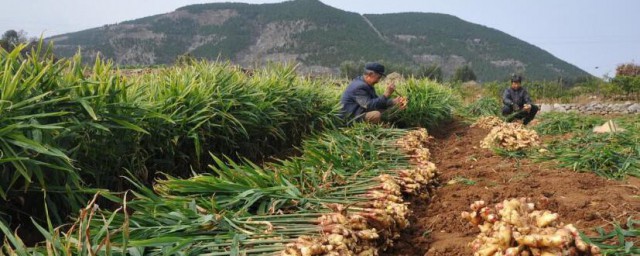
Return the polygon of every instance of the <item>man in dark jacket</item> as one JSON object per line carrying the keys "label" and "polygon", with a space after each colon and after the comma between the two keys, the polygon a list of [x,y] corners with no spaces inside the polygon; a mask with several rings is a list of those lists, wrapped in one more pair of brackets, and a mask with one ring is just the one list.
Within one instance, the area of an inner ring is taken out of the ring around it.
{"label": "man in dark jacket", "polygon": [[349,121],[364,121],[372,123],[380,123],[382,112],[388,108],[397,104],[400,109],[404,109],[405,105],[406,99],[402,98],[397,98],[391,99],[390,96],[395,92],[395,84],[389,84],[382,96],[378,96],[375,91],[374,85],[378,83],[385,74],[385,67],[378,63],[369,63],[365,65],[364,74],[354,79],[348,86],[341,97],[342,113],[343,118]]}
{"label": "man in dark jacket", "polygon": [[502,114],[508,117],[507,121],[510,122],[516,119],[523,119],[523,124],[526,125],[533,120],[540,107],[533,104],[531,99],[527,90],[521,86],[522,81],[522,77],[518,75],[513,75],[511,79],[511,86],[505,90],[502,97],[504,106],[503,105]]}

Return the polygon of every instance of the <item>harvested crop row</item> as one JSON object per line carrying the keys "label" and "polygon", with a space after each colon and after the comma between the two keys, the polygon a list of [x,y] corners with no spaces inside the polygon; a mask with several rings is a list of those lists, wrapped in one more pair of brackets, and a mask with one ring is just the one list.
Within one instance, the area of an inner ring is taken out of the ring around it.
{"label": "harvested crop row", "polygon": [[420,129],[409,133],[395,143],[407,154],[411,156],[411,160],[415,165],[413,169],[397,170],[397,177],[385,173],[377,177],[380,185],[369,189],[364,195],[370,201],[362,203],[358,203],[353,207],[335,204],[329,206],[335,212],[323,215],[318,219],[322,230],[322,236],[300,236],[296,242],[288,244],[282,254],[288,256],[335,255],[378,255],[379,249],[386,249],[393,246],[394,240],[400,237],[400,231],[409,226],[408,218],[410,211],[402,197],[402,193],[428,197],[433,190],[436,174],[435,165],[428,160],[430,155],[426,145],[429,137],[425,129]]}
{"label": "harvested crop row", "polygon": [[[436,174],[435,166],[428,161],[429,153],[425,146],[428,136],[425,131],[414,131],[407,137],[408,131],[363,124],[344,129],[328,131],[304,142],[301,156],[262,166],[249,163],[236,163],[229,158],[221,159],[214,157],[215,164],[209,174],[199,174],[186,180],[169,176],[156,182],[153,191],[132,179],[137,188],[132,194],[119,195],[99,194],[123,207],[113,211],[102,209],[92,201],[82,212],[74,224],[44,231],[49,245],[26,248],[13,236],[4,244],[5,248],[45,254],[49,251],[64,252],[73,247],[80,255],[103,254],[125,255],[129,254],[162,255],[177,253],[188,255],[313,255],[332,253],[336,255],[377,255],[379,251],[392,246],[400,231],[409,225],[407,217],[411,212],[401,195],[409,193],[429,197]],[[88,237],[80,242],[74,237]]]}

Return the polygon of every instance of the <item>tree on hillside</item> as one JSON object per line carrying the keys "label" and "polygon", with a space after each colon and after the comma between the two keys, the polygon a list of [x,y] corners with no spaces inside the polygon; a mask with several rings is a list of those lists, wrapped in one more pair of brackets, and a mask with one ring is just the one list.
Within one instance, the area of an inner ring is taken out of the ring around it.
{"label": "tree on hillside", "polygon": [[419,78],[427,78],[434,81],[441,82],[443,77],[443,72],[441,67],[437,65],[433,65],[429,66],[422,66],[419,68],[416,76]]}
{"label": "tree on hillside", "polygon": [[340,74],[344,77],[351,79],[356,77],[362,74],[364,69],[365,63],[366,62],[361,61],[357,62],[351,61],[345,61],[340,64]]}
{"label": "tree on hillside", "polygon": [[184,65],[186,66],[195,64],[199,60],[190,53],[186,53],[186,54],[179,55],[176,57],[175,64],[178,65]]}
{"label": "tree on hillside", "polygon": [[626,64],[619,65],[616,69],[616,76],[613,78],[612,83],[620,88],[624,92],[629,96],[632,94],[636,94],[640,93],[640,66],[630,63]]}
{"label": "tree on hillside", "polygon": [[460,82],[475,81],[477,78],[474,72],[469,65],[465,65],[460,67],[455,71],[455,72],[452,78],[452,81],[456,82]]}
{"label": "tree on hillside", "polygon": [[26,33],[24,31],[8,30],[1,36],[0,41],[0,47],[6,50],[6,51],[10,51],[14,49],[16,45],[23,43],[27,43]]}
{"label": "tree on hillside", "polygon": [[629,64],[625,64],[619,65],[616,69],[616,76],[640,76],[640,66],[632,63],[627,63]]}

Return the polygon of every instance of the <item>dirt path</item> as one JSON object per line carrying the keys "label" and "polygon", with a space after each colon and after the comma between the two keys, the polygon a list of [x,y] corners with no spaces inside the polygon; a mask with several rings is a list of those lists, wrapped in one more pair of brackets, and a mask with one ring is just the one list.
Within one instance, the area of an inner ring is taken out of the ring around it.
{"label": "dirt path", "polygon": [[[462,221],[459,213],[469,210],[469,205],[476,200],[484,200],[491,205],[510,198],[528,197],[536,199],[548,197],[547,209],[560,214],[560,220],[565,223],[572,223],[581,230],[589,234],[594,227],[607,225],[611,221],[625,222],[628,217],[640,218],[640,180],[632,178],[622,182],[606,180],[590,173],[580,173],[556,168],[550,163],[538,163],[525,159],[511,159],[498,156],[487,150],[479,148],[480,141],[487,135],[488,131],[478,128],[470,128],[461,124],[457,124],[445,134],[436,134],[437,138],[431,147],[432,159],[440,171],[440,180],[442,185],[430,202],[411,200],[414,213],[410,228],[405,231],[393,249],[382,255],[404,255],[408,256],[423,255],[473,255],[467,244],[479,233],[478,229]],[[459,180],[455,183],[449,181]]]}

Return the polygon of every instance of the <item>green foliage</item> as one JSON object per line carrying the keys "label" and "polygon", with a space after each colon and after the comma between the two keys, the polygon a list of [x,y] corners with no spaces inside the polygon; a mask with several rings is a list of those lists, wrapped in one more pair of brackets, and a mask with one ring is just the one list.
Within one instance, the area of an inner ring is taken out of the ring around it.
{"label": "green foliage", "polygon": [[[443,77],[443,73],[441,68],[437,65],[427,66],[422,65],[418,66],[412,66],[401,64],[396,63],[392,63],[382,62],[385,66],[387,74],[393,73],[397,73],[401,74],[405,78],[413,77],[419,79],[426,78],[438,82],[442,82]],[[345,61],[340,64],[340,71],[341,77],[350,78],[354,78],[363,74],[364,67],[366,63],[363,61],[356,62],[352,61]]]}
{"label": "green foliage", "polygon": [[582,115],[575,113],[558,113],[552,112],[543,114],[537,119],[541,121],[534,127],[539,134],[546,135],[557,135],[569,133],[578,133],[588,131],[590,131],[594,126],[602,124],[605,120],[599,117]]}
{"label": "green foliage", "polygon": [[461,101],[457,95],[449,88],[428,79],[420,79],[410,78],[404,82],[396,85],[397,96],[405,96],[408,100],[407,109],[399,111],[395,108],[390,109],[389,119],[402,127],[420,127],[433,128],[445,121],[452,119],[455,109],[461,106]]}
{"label": "green foliage", "polygon": [[97,59],[91,68],[84,67],[78,54],[75,58],[54,61],[49,51],[41,46],[27,55],[19,53],[26,46],[22,45],[9,52],[0,49],[0,79],[2,87],[0,91],[0,158],[4,175],[0,179],[0,217],[11,225],[27,222],[30,215],[40,224],[45,219],[43,207],[47,203],[54,223],[61,223],[68,212],[75,212],[87,201],[86,194],[104,188],[120,191],[128,188],[121,178],[127,169],[144,183],[150,183],[159,171],[176,176],[187,176],[204,170],[212,161],[207,152],[217,156],[228,155],[232,160],[242,157],[258,160],[292,147],[313,131],[332,127],[339,122],[337,97],[319,80],[314,81],[298,77],[293,67],[272,67],[247,76],[239,68],[223,63],[196,62],[179,66],[154,70],[142,76],[122,76],[112,63]]}
{"label": "green foliage", "polygon": [[352,79],[363,74],[364,70],[364,67],[366,63],[363,61],[358,62],[350,61],[346,61],[341,63],[339,68],[341,76],[348,79]]}
{"label": "green foliage", "polygon": [[[0,120],[0,158],[2,175],[0,179],[0,218],[10,222],[14,219],[25,221],[29,217],[22,214],[29,214],[39,219],[44,219],[43,211],[38,211],[43,205],[45,200],[62,211],[77,209],[83,201],[77,196],[81,181],[80,174],[73,163],[67,150],[57,147],[62,133],[77,126],[69,120],[74,114],[68,110],[78,105],[68,96],[68,88],[59,85],[57,80],[60,76],[64,67],[61,63],[53,62],[49,49],[41,46],[27,57],[20,53],[26,45],[19,45],[10,52],[0,49]],[[60,222],[64,217],[54,213],[51,217]],[[52,193],[46,198],[42,196],[41,191]]]}
{"label": "green foliage", "polygon": [[475,74],[469,65],[464,65],[464,66],[457,68],[451,80],[455,82],[460,82],[475,81],[477,78]]}
{"label": "green foliage", "polygon": [[178,55],[175,62],[176,65],[193,65],[197,63],[198,61],[193,55],[189,54],[185,54],[183,55]]}
{"label": "green foliage", "polygon": [[608,233],[602,226],[595,229],[598,235],[593,237],[588,237],[581,233],[580,235],[586,243],[597,245],[600,248],[603,255],[621,256],[624,255],[633,255],[640,254],[640,248],[634,243],[640,235],[640,228],[639,230],[640,221],[629,217],[626,223],[622,224],[618,223],[612,223],[613,229]]}
{"label": "green foliage", "polygon": [[[640,177],[640,137],[636,130],[610,134],[593,134],[589,132],[576,133],[571,139],[565,140],[559,140],[551,142],[547,148],[550,151],[539,157],[542,159],[558,161],[560,166],[571,168],[576,171],[589,171],[610,179],[622,179],[628,175],[631,176]],[[578,151],[575,149],[582,149]]]}
{"label": "green foliage", "polygon": [[27,43],[27,39],[24,32],[22,31],[19,32],[15,30],[8,30],[3,33],[1,38],[0,39],[0,48],[2,48],[6,50],[4,51],[11,52],[17,45]]}
{"label": "green foliage", "polygon": [[[366,196],[370,189],[381,186],[379,175],[386,174],[395,177],[399,174],[390,167],[407,168],[411,165],[405,155],[394,144],[406,131],[363,124],[358,124],[348,129],[330,131],[305,141],[301,149],[302,156],[271,164],[263,168],[251,163],[239,163],[215,159],[219,167],[212,167],[211,174],[200,174],[188,179],[168,178],[159,182],[154,191],[135,180],[131,180],[136,187],[134,191],[118,197],[103,193],[97,194],[79,214],[70,229],[37,226],[47,239],[47,245],[27,247],[0,221],[0,230],[9,237],[4,243],[3,252],[14,252],[18,255],[38,255],[43,254],[68,255],[72,254],[85,255],[163,255],[170,254],[199,255],[260,254],[281,252],[287,243],[295,240],[302,235],[316,235],[319,231],[317,221],[321,215],[332,212],[326,205],[337,203],[351,206],[344,210],[357,214],[369,201]],[[122,206],[115,210],[102,209],[95,203],[98,196],[104,196]]]}
{"label": "green foliage", "polygon": [[638,76],[617,76],[610,82],[614,85],[620,88],[621,92],[622,92],[627,95],[636,94],[640,93],[640,75]]}
{"label": "green foliage", "polygon": [[[603,96],[618,94],[619,91],[608,89],[609,84],[594,79],[581,83],[577,84],[573,87],[554,81],[523,81],[522,86],[527,89],[533,101],[536,102],[552,100],[558,100],[564,102],[570,102],[577,97],[587,94],[603,94]],[[506,82],[501,83],[497,82],[482,83],[483,94],[501,99],[503,91],[511,85]]]}
{"label": "green foliage", "polygon": [[461,114],[468,118],[475,118],[485,116],[501,116],[501,112],[502,104],[500,101],[493,97],[482,97],[471,103],[467,105],[462,108]]}
{"label": "green foliage", "polygon": [[434,81],[438,82],[442,82],[443,81],[443,77],[444,75],[441,67],[437,65],[425,66],[424,65],[419,67],[415,75],[416,78],[427,78]]}

